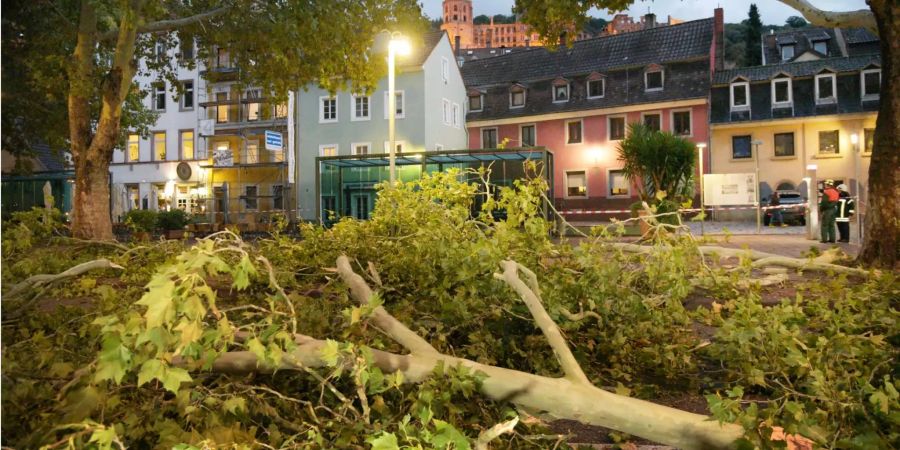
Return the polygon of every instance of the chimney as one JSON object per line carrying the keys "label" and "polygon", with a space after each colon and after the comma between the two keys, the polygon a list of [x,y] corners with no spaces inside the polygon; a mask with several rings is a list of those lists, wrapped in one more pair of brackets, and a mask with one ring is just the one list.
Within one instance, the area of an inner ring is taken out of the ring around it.
{"label": "chimney", "polygon": [[656,27],[656,18],[655,14],[651,13],[647,13],[643,18],[644,26],[645,29],[649,28],[653,28]]}
{"label": "chimney", "polygon": [[461,56],[461,36],[457,35],[456,37],[455,35],[455,52],[457,57]]}
{"label": "chimney", "polygon": [[714,55],[714,70],[723,70],[725,61],[725,42],[724,35],[725,31],[724,26],[724,14],[723,9],[721,7],[714,9],[714,31],[713,44],[715,48]]}

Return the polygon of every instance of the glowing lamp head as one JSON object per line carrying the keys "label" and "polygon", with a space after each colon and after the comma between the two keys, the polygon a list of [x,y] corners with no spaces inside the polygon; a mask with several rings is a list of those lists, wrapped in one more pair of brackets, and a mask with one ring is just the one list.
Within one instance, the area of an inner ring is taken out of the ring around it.
{"label": "glowing lamp head", "polygon": [[389,43],[389,48],[394,54],[402,56],[408,56],[411,52],[411,46],[409,40],[403,37],[397,38],[392,38]]}
{"label": "glowing lamp head", "polygon": [[858,134],[854,133],[850,135],[850,140],[853,145],[854,145],[858,144],[859,140],[859,138]]}
{"label": "glowing lamp head", "polygon": [[696,144],[696,147],[701,150],[705,149],[707,146],[707,144],[702,142]]}

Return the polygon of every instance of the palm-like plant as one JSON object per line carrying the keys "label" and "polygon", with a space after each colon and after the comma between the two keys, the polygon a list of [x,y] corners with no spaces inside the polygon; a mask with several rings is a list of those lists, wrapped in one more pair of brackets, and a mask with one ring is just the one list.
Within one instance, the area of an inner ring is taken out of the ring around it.
{"label": "palm-like plant", "polygon": [[655,131],[642,124],[636,123],[629,125],[629,135],[621,141],[618,147],[618,158],[623,164],[623,171],[626,177],[639,193],[641,200],[659,206],[663,202],[671,202],[677,205],[692,197],[693,187],[692,183],[695,165],[696,148],[694,143],[668,132]]}

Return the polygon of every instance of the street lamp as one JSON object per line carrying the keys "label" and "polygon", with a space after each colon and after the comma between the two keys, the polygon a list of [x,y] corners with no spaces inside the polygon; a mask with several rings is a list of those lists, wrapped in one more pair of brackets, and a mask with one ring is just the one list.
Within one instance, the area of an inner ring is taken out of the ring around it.
{"label": "street lamp", "polygon": [[404,37],[398,32],[394,32],[390,34],[390,40],[388,44],[388,86],[389,152],[389,163],[390,185],[393,187],[396,181],[395,152],[396,154],[395,131],[396,101],[395,80],[395,60],[397,55],[404,56],[408,55],[411,50],[409,40]]}
{"label": "street lamp", "polygon": [[760,157],[759,152],[759,146],[764,143],[760,140],[755,140],[750,143],[755,146],[754,147],[755,170],[756,180],[756,189],[757,219],[757,234],[761,234],[761,204],[760,191],[761,185],[760,178],[759,161]]}
{"label": "street lamp", "polygon": [[700,207],[701,221],[700,219],[701,236],[704,235],[705,210],[704,201],[704,152],[707,146],[707,144],[703,142],[696,144],[699,156],[699,174],[700,196]]}
{"label": "street lamp", "polygon": [[854,155],[855,188],[856,202],[855,200],[856,205],[855,209],[857,230],[858,238],[860,243],[862,242],[862,238],[861,211],[862,202],[861,200],[862,196],[860,188],[860,162],[859,160],[860,156],[859,137],[857,133],[851,133],[850,138],[853,147]]}

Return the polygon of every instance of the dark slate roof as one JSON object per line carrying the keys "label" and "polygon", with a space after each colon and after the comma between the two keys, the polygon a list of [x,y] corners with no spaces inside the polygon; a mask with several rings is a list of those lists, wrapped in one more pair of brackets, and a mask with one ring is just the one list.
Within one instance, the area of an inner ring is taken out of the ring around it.
{"label": "dark slate roof", "polygon": [[490,48],[472,48],[464,49],[459,52],[459,56],[463,57],[467,62],[469,61],[495,57],[515,52],[527,51],[531,49],[527,47],[492,47]]}
{"label": "dark slate roof", "polygon": [[411,39],[411,54],[405,57],[398,58],[398,64],[405,66],[413,66],[417,67],[423,65],[434,49],[444,36],[446,32],[442,31],[434,30],[425,33],[417,43],[415,39]]}
{"label": "dark slate roof", "polygon": [[714,74],[712,85],[719,85],[727,84],[738,77],[742,77],[750,81],[760,81],[767,80],[780,73],[785,73],[794,78],[812,76],[826,69],[839,73],[859,71],[871,65],[880,65],[880,58],[878,54],[845,57],[825,58],[819,60],[772,65],[756,66],[719,71]]}
{"label": "dark slate roof", "polygon": [[861,43],[876,42],[879,40],[877,36],[868,30],[864,28],[852,28],[843,30],[846,40],[848,44],[856,44]]}
{"label": "dark slate roof", "polygon": [[66,165],[64,156],[61,152],[52,150],[47,144],[36,144],[32,146],[34,152],[34,156],[43,167],[42,171],[61,171],[66,170]]}
{"label": "dark slate roof", "polygon": [[655,63],[664,65],[669,62],[708,58],[713,36],[714,19],[708,18],[674,25],[615,35],[598,37],[574,42],[571,48],[563,48],[553,51],[540,47],[532,47],[491,58],[470,61],[464,64],[461,71],[467,87],[555,78],[559,76],[569,77],[597,71],[603,72],[626,67],[640,67]]}
{"label": "dark slate roof", "polygon": [[786,44],[795,44],[793,60],[808,52],[818,53],[813,50],[813,41],[826,41],[828,55],[821,56],[842,56],[842,51],[836,39],[834,28],[806,27],[775,33],[766,33],[762,34],[763,50],[765,54],[765,64],[778,64],[782,63],[780,46]]}

